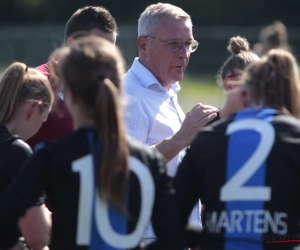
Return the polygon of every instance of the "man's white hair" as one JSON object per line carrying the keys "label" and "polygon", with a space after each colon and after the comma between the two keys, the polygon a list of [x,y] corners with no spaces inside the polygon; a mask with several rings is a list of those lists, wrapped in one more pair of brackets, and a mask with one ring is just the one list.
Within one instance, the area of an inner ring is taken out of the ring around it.
{"label": "man's white hair", "polygon": [[158,4],[154,4],[150,5],[142,12],[138,21],[138,36],[154,35],[156,30],[158,21],[165,18],[174,19],[179,19],[185,21],[190,21],[192,25],[192,23],[190,15],[188,14],[183,10],[179,7],[166,3],[156,3]]}

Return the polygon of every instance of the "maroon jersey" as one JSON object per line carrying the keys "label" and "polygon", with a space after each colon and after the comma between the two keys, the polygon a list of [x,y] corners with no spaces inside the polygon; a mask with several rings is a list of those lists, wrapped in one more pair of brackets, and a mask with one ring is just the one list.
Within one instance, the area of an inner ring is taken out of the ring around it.
{"label": "maroon jersey", "polygon": [[[42,125],[38,132],[26,142],[33,148],[39,143],[47,141],[52,140],[65,136],[70,133],[73,129],[73,121],[71,116],[68,111],[64,102],[60,96],[56,96],[56,100],[51,112],[48,117],[48,118]],[[50,78],[49,69],[49,63],[37,67],[36,69],[43,73],[49,80],[49,76]]]}

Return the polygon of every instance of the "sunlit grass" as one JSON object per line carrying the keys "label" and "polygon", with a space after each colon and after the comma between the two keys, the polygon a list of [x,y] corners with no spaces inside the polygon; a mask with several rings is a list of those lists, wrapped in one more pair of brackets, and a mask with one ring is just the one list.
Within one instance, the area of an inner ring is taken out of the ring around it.
{"label": "sunlit grass", "polygon": [[189,95],[193,96],[198,94],[199,90],[200,91],[208,95],[213,95],[215,94],[217,89],[219,89],[216,82],[214,77],[212,76],[187,76],[180,82],[181,88],[182,86],[181,93],[183,95]]}
{"label": "sunlit grass", "polygon": [[182,107],[185,113],[187,112],[197,103],[207,104],[218,107],[221,107],[224,102],[224,97],[223,90],[217,84],[214,76],[207,75],[209,76],[187,76],[180,82],[181,88],[178,94],[179,103]]}

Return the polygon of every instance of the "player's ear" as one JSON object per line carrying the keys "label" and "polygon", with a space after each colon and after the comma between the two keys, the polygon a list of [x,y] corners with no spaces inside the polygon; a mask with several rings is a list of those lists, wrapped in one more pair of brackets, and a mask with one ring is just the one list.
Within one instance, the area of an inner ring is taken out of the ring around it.
{"label": "player's ear", "polygon": [[245,108],[249,106],[250,104],[250,98],[249,93],[245,88],[242,88],[241,92],[240,90],[240,101],[243,108]]}
{"label": "player's ear", "polygon": [[232,90],[232,81],[226,79],[223,83],[224,88],[227,92],[228,91]]}
{"label": "player's ear", "polygon": [[27,118],[29,121],[33,119],[35,115],[40,115],[40,108],[42,107],[42,103],[41,101],[37,101],[35,102],[30,102],[29,106],[27,110]]}

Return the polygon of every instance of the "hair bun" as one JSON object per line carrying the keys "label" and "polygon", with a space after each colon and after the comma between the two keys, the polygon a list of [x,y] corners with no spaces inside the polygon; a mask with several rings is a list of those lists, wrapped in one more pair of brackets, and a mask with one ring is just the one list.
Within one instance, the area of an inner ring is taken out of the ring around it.
{"label": "hair bun", "polygon": [[243,38],[239,36],[235,36],[237,37],[232,37],[229,41],[229,46],[226,48],[234,55],[238,54],[243,51],[249,51],[249,43],[246,38]]}

